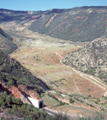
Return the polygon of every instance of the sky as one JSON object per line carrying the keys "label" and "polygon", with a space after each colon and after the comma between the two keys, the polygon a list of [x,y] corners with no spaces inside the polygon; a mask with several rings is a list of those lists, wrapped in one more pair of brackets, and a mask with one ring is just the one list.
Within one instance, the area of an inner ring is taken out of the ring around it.
{"label": "sky", "polygon": [[0,0],[0,8],[15,10],[19,10],[30,11],[37,11],[42,10],[42,11],[56,8],[60,9],[64,9],[77,7],[86,6],[107,6],[107,0]]}

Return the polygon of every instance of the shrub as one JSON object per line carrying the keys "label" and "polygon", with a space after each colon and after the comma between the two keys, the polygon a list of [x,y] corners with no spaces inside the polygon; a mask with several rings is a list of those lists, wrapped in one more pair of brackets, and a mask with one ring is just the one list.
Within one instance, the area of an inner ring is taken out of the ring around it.
{"label": "shrub", "polygon": [[74,103],[74,101],[71,97],[69,100],[69,103]]}
{"label": "shrub", "polygon": [[91,97],[91,95],[88,95],[88,97]]}

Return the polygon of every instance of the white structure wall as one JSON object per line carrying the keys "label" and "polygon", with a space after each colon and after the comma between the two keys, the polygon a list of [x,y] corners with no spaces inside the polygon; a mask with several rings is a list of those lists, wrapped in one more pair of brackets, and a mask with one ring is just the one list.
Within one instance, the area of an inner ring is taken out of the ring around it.
{"label": "white structure wall", "polygon": [[43,102],[43,100],[37,100],[30,97],[28,97],[28,98],[33,105],[38,108],[43,108],[44,107]]}

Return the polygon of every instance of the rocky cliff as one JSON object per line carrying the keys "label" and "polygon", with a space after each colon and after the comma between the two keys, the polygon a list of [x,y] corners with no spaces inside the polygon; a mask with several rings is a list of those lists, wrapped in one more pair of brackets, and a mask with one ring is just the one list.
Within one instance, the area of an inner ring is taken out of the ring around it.
{"label": "rocky cliff", "polygon": [[107,38],[103,37],[96,39],[93,41],[85,45],[84,46],[84,47],[76,51],[70,53],[65,56],[62,61],[64,64],[71,65],[71,66],[76,68],[78,70],[92,75],[96,76],[100,78],[106,82],[107,80]]}

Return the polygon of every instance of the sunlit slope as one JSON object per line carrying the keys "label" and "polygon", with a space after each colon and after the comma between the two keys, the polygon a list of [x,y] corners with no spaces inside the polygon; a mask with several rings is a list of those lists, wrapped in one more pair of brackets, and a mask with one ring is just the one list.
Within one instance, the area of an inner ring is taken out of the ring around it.
{"label": "sunlit slope", "polygon": [[70,67],[63,64],[62,64],[61,60],[64,56],[67,53],[75,50],[79,48],[75,45],[68,43],[69,44],[64,44],[56,42],[53,43],[40,40],[35,40],[28,42],[26,40],[26,43],[19,47],[15,53],[11,54],[11,56],[18,60],[20,63],[28,69],[35,75],[39,78],[41,79],[57,91],[64,93],[69,93],[82,94],[86,95],[90,94],[93,96],[101,97],[102,95],[106,94],[106,86],[103,82],[96,78],[94,78],[91,76],[81,73]]}
{"label": "sunlit slope", "polygon": [[0,23],[9,23],[9,27],[12,27],[10,23],[15,22],[16,22],[16,25],[20,24],[21,25],[29,25],[28,29],[34,32],[36,32],[47,35],[52,36],[52,37],[66,40],[70,40],[75,42],[77,41],[81,41],[85,42],[88,41],[92,41],[92,40],[102,36],[103,35],[107,36],[107,6],[83,6],[85,7],[80,7],[69,9],[54,9],[43,11],[17,11],[2,9],[0,9]]}

